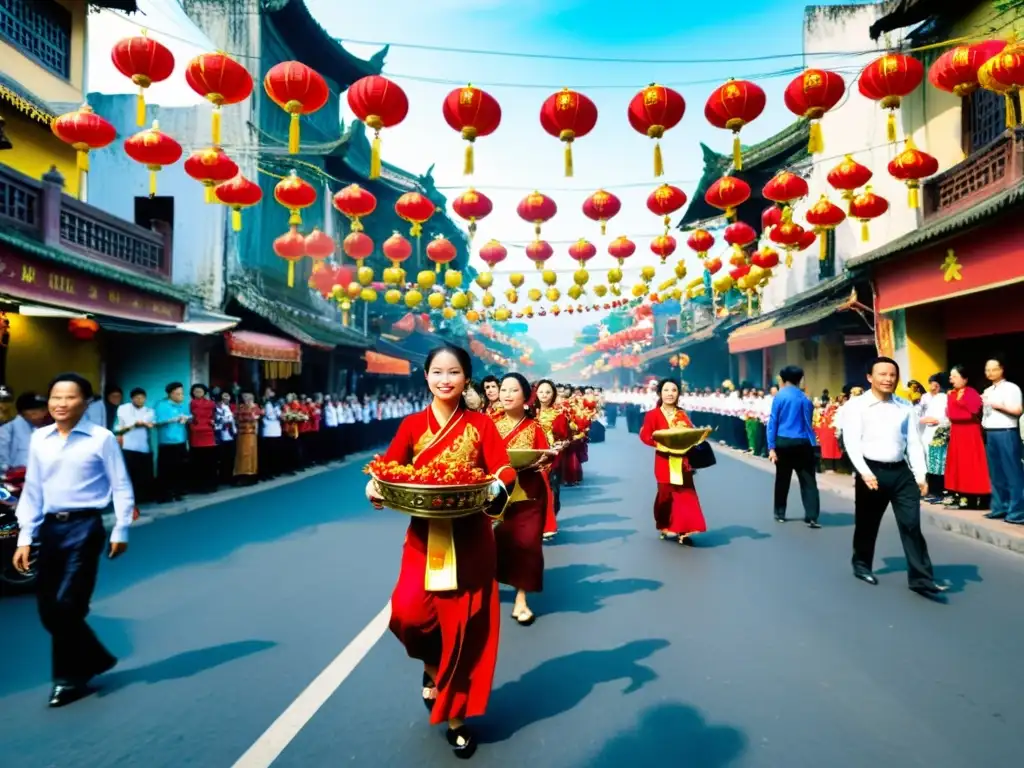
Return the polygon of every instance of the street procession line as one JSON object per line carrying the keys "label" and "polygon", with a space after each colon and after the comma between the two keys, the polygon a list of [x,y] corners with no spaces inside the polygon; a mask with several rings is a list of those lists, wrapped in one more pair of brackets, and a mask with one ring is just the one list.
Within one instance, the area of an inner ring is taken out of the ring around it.
{"label": "street procession line", "polygon": [[390,601],[376,616],[306,688],[234,764],[233,768],[269,768],[362,661],[387,630],[391,614]]}

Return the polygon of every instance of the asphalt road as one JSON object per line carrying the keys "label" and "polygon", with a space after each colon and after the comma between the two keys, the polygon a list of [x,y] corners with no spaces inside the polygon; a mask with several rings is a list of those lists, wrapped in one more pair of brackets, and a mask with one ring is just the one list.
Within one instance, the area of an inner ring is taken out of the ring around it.
{"label": "asphalt road", "polygon": [[[855,581],[848,565],[853,514],[850,502],[825,494],[822,531],[771,522],[771,474],[724,456],[696,479],[711,529],[691,549],[657,540],[650,511],[654,490],[650,452],[619,426],[604,445],[592,446],[584,488],[565,491],[560,536],[547,550],[546,591],[532,601],[540,619],[532,628],[518,628],[504,610],[498,670],[489,714],[476,724],[483,742],[473,765],[550,768],[609,768],[651,766],[829,768],[983,768],[1019,765],[1024,751],[1024,673],[1018,657],[1024,632],[1024,557],[926,528],[938,574],[954,585],[945,605],[909,592],[896,529],[889,518],[880,535],[877,588]],[[350,467],[139,528],[124,559],[103,566],[91,622],[122,660],[98,695],[58,711],[47,710],[48,644],[28,597],[0,600],[0,763],[21,768],[85,768],[119,766],[229,768],[385,605],[396,575],[405,520],[393,511],[374,512],[363,503],[360,467]],[[273,763],[278,767],[443,765],[453,762],[441,728],[429,728],[419,696],[419,669],[386,633]],[[790,515],[801,512],[795,490]]]}

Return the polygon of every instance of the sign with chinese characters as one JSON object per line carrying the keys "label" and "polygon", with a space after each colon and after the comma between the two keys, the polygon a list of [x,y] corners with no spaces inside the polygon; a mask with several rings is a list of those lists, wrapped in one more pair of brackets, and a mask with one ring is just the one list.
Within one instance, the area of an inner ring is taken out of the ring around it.
{"label": "sign with chinese characters", "polygon": [[36,259],[0,245],[0,293],[16,298],[40,302],[75,311],[100,314],[126,319],[171,324],[184,321],[184,303],[128,287],[72,268]]}

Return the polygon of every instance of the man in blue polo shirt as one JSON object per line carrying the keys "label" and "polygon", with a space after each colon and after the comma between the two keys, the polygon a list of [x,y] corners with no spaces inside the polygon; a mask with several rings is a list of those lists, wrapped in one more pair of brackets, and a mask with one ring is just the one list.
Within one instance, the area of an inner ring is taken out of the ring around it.
{"label": "man in blue polo shirt", "polygon": [[767,428],[767,439],[770,460],[776,465],[776,473],[774,491],[774,515],[776,522],[785,522],[787,501],[792,474],[795,470],[799,482],[806,523],[809,528],[819,529],[820,500],[816,480],[815,435],[813,429],[813,404],[801,388],[804,377],[804,371],[796,366],[787,366],[778,374],[783,386],[773,400]]}

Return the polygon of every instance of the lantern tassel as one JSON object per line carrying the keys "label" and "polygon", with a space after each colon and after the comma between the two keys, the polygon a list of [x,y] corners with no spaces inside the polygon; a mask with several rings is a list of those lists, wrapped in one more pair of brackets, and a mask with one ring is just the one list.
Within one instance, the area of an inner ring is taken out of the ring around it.
{"label": "lantern tassel", "polygon": [[343,310],[342,315],[342,322],[344,326],[349,326],[349,313],[347,310]]}
{"label": "lantern tassel", "polygon": [[292,112],[289,127],[289,154],[298,154],[300,146],[300,116],[298,112]]}
{"label": "lantern tassel", "polygon": [[295,208],[290,209],[290,214],[288,222],[289,226],[301,226],[302,222],[301,215],[299,209]]}
{"label": "lantern tassel", "polygon": [[474,158],[474,144],[470,142],[466,145],[464,161],[464,175],[472,175],[475,169]]}
{"label": "lantern tassel", "polygon": [[867,221],[863,221],[861,224],[861,238],[863,242],[868,242],[870,238],[869,226]]}
{"label": "lantern tassel", "polygon": [[145,126],[146,107],[144,91],[141,87],[137,96],[136,111],[136,122],[138,126]]}
{"label": "lantern tassel", "polygon": [[441,263],[436,261],[435,266],[435,273],[440,274],[441,270]]}
{"label": "lantern tassel", "polygon": [[916,209],[920,208],[920,204],[918,187],[915,185],[908,186],[908,206],[912,209]]}
{"label": "lantern tassel", "polygon": [[602,236],[606,235],[607,219],[600,219],[600,231]]}
{"label": "lantern tassel", "polygon": [[221,145],[221,111],[219,106],[215,106],[211,118],[212,143],[216,146]]}
{"label": "lantern tassel", "polygon": [[664,169],[662,153],[659,141],[655,141],[654,150],[654,176],[659,177],[664,175]]}
{"label": "lantern tassel", "polygon": [[1011,93],[1007,93],[1004,95],[1005,105],[1005,116],[1006,126],[1009,130],[1015,128],[1018,123],[1014,101]]}
{"label": "lantern tassel", "polygon": [[157,191],[157,172],[151,169],[149,173],[149,198],[155,198]]}
{"label": "lantern tassel", "polygon": [[77,170],[87,173],[89,170],[89,161],[88,150],[77,150],[76,159]]}
{"label": "lantern tassel", "polygon": [[381,162],[381,140],[378,131],[375,135],[371,143],[371,154],[369,179],[376,179],[380,177],[382,165]]}
{"label": "lantern tassel", "polygon": [[826,261],[828,249],[827,240],[827,232],[823,231],[819,233],[819,242],[820,246],[819,259],[821,261]]}
{"label": "lantern tassel", "polygon": [[572,142],[566,142],[564,157],[564,167],[565,177],[573,177],[574,173],[573,163],[572,146]]}
{"label": "lantern tassel", "polygon": [[824,150],[823,132],[819,121],[815,120],[810,123],[809,130],[809,137],[808,152],[811,154],[821,154]]}
{"label": "lantern tassel", "polygon": [[288,288],[294,288],[295,268],[295,262],[289,260],[288,265],[287,284]]}
{"label": "lantern tassel", "polygon": [[735,170],[742,170],[742,147],[739,133],[738,132],[734,134],[733,149],[733,165]]}
{"label": "lantern tassel", "polygon": [[410,231],[410,236],[418,238],[422,235],[422,222],[413,222]]}
{"label": "lantern tassel", "polygon": [[895,143],[897,140],[897,136],[896,115],[895,110],[889,110],[887,118],[887,139],[889,143]]}
{"label": "lantern tassel", "polygon": [[241,210],[237,208],[233,208],[231,214],[232,228],[234,232],[240,232],[242,229],[242,221]]}
{"label": "lantern tassel", "polygon": [[207,185],[209,186],[205,186],[205,202],[208,204],[212,204],[215,202],[214,187]]}

